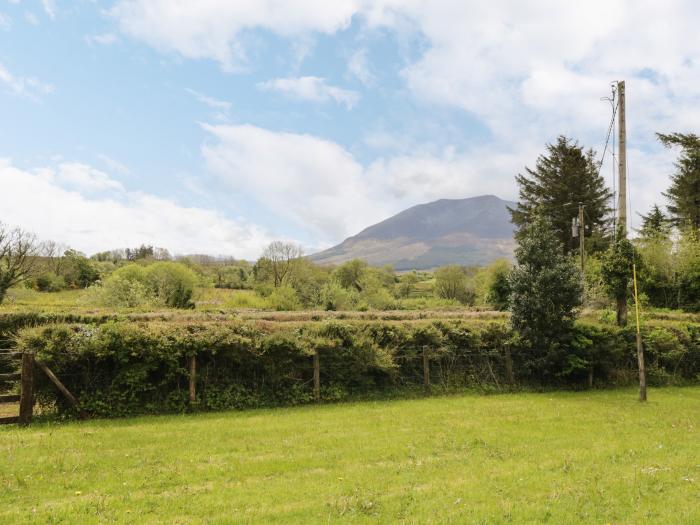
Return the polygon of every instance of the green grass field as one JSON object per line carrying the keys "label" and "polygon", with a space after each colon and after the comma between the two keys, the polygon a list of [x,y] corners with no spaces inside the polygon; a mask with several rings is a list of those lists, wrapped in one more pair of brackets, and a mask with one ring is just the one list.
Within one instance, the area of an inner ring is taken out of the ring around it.
{"label": "green grass field", "polygon": [[482,396],[472,395],[284,409],[57,424],[39,423],[27,429],[8,427],[0,429],[0,523],[487,523],[700,524],[700,387],[652,389],[648,404],[637,403],[634,390]]}

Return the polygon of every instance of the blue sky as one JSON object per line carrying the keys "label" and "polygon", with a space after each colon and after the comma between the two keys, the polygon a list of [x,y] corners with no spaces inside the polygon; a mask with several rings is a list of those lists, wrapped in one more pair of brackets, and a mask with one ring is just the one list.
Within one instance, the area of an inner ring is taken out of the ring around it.
{"label": "blue sky", "polygon": [[[590,2],[577,6],[556,2],[477,2],[440,0],[232,1],[119,0],[115,2],[44,0],[0,0],[0,184],[0,221],[24,227],[87,252],[150,242],[178,253],[204,252],[254,258],[271,239],[286,239],[302,243],[308,251],[326,247],[406,207],[438,198],[459,198],[489,193],[513,200],[518,195],[512,177],[535,160],[547,142],[564,132],[601,151],[611,109],[600,98],[608,95],[610,80],[627,80],[631,197],[634,210],[645,211],[654,202],[661,202],[674,156],[654,142],[654,131],[696,131],[699,120],[700,42],[697,31],[700,11],[692,2]],[[611,180],[611,164],[605,163],[603,173]]]}

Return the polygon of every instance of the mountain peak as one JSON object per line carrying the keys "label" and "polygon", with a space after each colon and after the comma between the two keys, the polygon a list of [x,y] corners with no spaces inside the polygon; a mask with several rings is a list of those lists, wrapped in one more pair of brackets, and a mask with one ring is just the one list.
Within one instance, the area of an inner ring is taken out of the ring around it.
{"label": "mountain peak", "polygon": [[501,257],[512,257],[513,244],[513,229],[507,207],[516,205],[491,194],[460,199],[443,199],[416,205],[365,229],[334,247],[313,255],[311,259],[320,264],[338,264],[356,258],[365,259],[369,264],[380,265],[391,264],[398,270],[431,268],[448,264],[484,264]]}

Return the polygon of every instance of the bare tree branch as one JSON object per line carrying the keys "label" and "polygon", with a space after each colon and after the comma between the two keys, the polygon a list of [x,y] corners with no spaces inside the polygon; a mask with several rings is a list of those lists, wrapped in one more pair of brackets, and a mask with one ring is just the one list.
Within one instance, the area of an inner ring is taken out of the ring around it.
{"label": "bare tree branch", "polygon": [[11,228],[0,222],[0,302],[1,304],[8,289],[32,275],[37,261],[38,245],[35,235],[18,228]]}

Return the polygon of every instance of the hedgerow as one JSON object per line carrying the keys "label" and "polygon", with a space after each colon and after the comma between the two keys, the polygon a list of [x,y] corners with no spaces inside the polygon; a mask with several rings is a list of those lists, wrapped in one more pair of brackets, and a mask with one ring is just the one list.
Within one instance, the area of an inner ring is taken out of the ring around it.
{"label": "hedgerow", "polygon": [[[361,320],[281,323],[229,320],[224,322],[141,320],[107,320],[100,323],[58,323],[21,329],[16,341],[18,349],[36,353],[80,400],[83,410],[99,416],[186,411],[188,407],[189,360],[194,355],[198,371],[196,384],[198,408],[204,410],[277,406],[307,403],[313,400],[313,354],[319,353],[322,400],[331,401],[375,395],[387,395],[423,388],[423,352],[429,357],[431,388],[445,391],[463,388],[499,389],[517,387],[534,388],[579,388],[585,386],[590,372],[599,386],[630,384],[636,377],[635,339],[633,330],[593,324],[577,324],[571,342],[544,357],[515,338],[505,323],[449,320],[406,321],[402,322]],[[677,324],[647,326],[644,331],[650,384],[680,383],[700,380],[700,326]],[[54,407],[61,415],[72,415],[72,409],[48,380],[38,373],[37,398],[42,405]],[[508,375],[507,355],[511,356],[513,376]]]}

